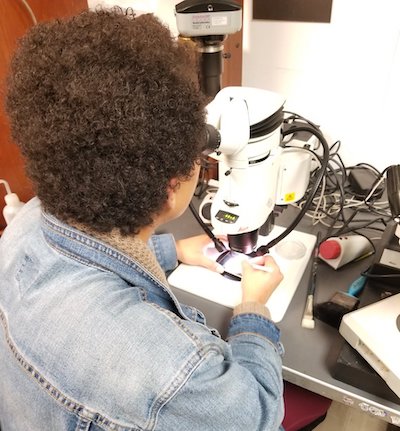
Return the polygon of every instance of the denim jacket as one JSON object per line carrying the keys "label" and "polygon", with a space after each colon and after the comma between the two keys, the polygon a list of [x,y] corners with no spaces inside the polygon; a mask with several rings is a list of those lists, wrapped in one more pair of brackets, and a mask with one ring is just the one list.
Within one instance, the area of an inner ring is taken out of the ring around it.
{"label": "denim jacket", "polygon": [[[278,330],[271,321],[257,314],[240,314],[232,317],[227,341],[222,340],[216,331],[206,327],[202,312],[178,302],[166,283],[160,282],[147,268],[115,248],[59,221],[41,210],[40,200],[33,198],[20,212],[6,229],[0,241],[0,421],[2,431],[143,431],[236,431],[278,430],[283,417],[281,355]],[[163,270],[171,270],[177,265],[174,239],[168,234],[153,237],[149,244]]]}

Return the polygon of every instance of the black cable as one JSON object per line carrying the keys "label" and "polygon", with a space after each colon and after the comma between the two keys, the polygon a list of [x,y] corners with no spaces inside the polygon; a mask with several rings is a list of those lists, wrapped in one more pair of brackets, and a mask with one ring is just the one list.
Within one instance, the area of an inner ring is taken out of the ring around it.
{"label": "black cable", "polygon": [[[334,156],[338,155],[338,151],[339,151],[341,146],[341,142],[342,141],[338,140],[333,144],[331,145],[329,149],[332,156]],[[334,153],[333,150],[336,146],[337,148]]]}
{"label": "black cable", "polygon": [[338,169],[332,169],[332,172],[335,176],[337,179],[337,173],[340,172],[342,180],[340,183],[338,180],[338,184],[343,188],[344,191],[344,187],[347,179],[347,175],[346,170],[344,166],[341,162],[336,160],[332,157],[331,156],[330,163],[330,167],[332,163],[337,165],[338,167]]}
{"label": "black cable", "polygon": [[[344,190],[343,185],[339,180],[335,170],[331,169],[332,173],[334,176],[336,180],[336,189],[339,189],[340,203],[340,208],[333,220],[328,230],[328,235],[330,235],[333,228],[335,224],[339,218],[339,216],[344,223],[345,221],[344,209],[343,209],[345,201],[345,194]],[[330,168],[332,164],[328,163],[328,167]]]}
{"label": "black cable", "polygon": [[217,251],[222,252],[227,250],[225,246],[221,240],[217,238],[209,228],[203,221],[196,210],[192,202],[189,204],[189,208],[193,215],[201,226],[205,232],[213,242]]}
{"label": "black cable", "polygon": [[384,233],[385,229],[380,228],[371,226],[366,226],[368,227],[364,227],[363,229],[372,230],[379,232],[382,234]]}
{"label": "black cable", "polygon": [[[329,193],[327,194],[333,193],[339,189],[340,195],[340,209],[338,213],[334,216],[326,212],[321,209],[318,211],[323,213],[331,219],[332,219],[332,223],[330,223],[330,229],[333,229],[334,225],[340,216],[342,220],[345,220],[343,209],[345,197],[345,190],[344,188],[347,178],[345,167],[340,157],[337,153],[332,154],[330,153],[329,157],[329,162],[325,176],[328,180],[325,186],[324,191]],[[337,142],[330,147],[330,152],[337,145],[337,152],[340,146],[340,141],[335,141]],[[311,151],[314,155],[321,163],[321,159],[315,152]],[[332,205],[337,205],[337,201],[333,199]],[[338,169],[333,168],[332,164],[338,165]],[[310,178],[310,185],[313,181],[313,178]],[[338,160],[333,159],[337,156]]]}
{"label": "black cable", "polygon": [[[385,217],[389,220],[392,218],[383,208],[382,212],[380,209],[374,208],[372,204],[368,205],[367,203],[367,208],[366,212],[371,212],[375,214],[380,216]],[[389,206],[387,206],[386,209],[389,209]]]}
{"label": "black cable", "polygon": [[379,170],[377,169],[373,166],[367,163],[359,163],[354,166],[350,168],[357,168],[359,167],[364,168],[368,168],[373,171],[379,176],[382,176]]}
{"label": "black cable", "polygon": [[357,210],[353,210],[353,212],[350,216],[339,229],[335,232],[335,236],[340,236],[342,233],[348,226],[354,218],[358,213],[358,211]]}
{"label": "black cable", "polygon": [[349,228],[342,231],[341,234],[342,235],[344,235],[348,233],[352,232],[356,230],[364,229],[375,223],[381,219],[376,219],[369,221],[361,226],[357,226],[353,228]]}
{"label": "black cable", "polygon": [[369,270],[361,272],[361,276],[362,275],[368,278],[375,279],[382,279],[395,278],[399,278],[400,276],[400,274],[373,274],[366,272]]}
{"label": "black cable", "polygon": [[[349,219],[344,216],[344,204],[346,196],[349,192],[346,182],[348,177],[347,171],[356,168],[364,167],[378,173],[379,177],[377,181],[381,178],[385,171],[381,174],[377,169],[370,165],[361,163],[353,167],[345,167],[339,155],[331,153],[326,176],[330,183],[334,185],[334,189],[335,193],[339,188],[340,196],[340,205],[341,209],[339,214],[338,212],[334,218],[329,212],[329,202],[326,202],[325,207],[328,210],[319,209],[319,211],[331,219],[330,228],[331,233],[335,224],[341,215],[344,224],[336,231],[335,235],[340,235],[348,227],[351,222],[361,222],[358,219],[353,221],[355,219],[355,215],[364,212],[376,214],[380,216],[380,218],[375,220],[379,220],[386,226],[385,217],[390,221],[390,217],[384,210],[384,208],[378,208],[374,207],[375,202],[374,195],[369,199],[364,201],[362,205],[357,208],[356,212],[351,215]],[[358,226],[353,228],[349,227],[345,232],[352,232],[359,228],[368,228],[368,226]],[[329,185],[328,182],[324,191],[329,192]],[[338,165],[339,169],[333,169],[332,164]],[[332,205],[337,205],[337,201],[333,200]],[[342,181],[339,181],[339,173],[341,173]],[[335,145],[330,146],[330,151],[332,151]],[[326,201],[329,197],[329,193],[325,199]],[[380,229],[375,228],[373,229],[381,231]],[[339,141],[335,144],[339,145]],[[334,160],[335,156],[338,160]]]}
{"label": "black cable", "polygon": [[310,207],[316,193],[325,174],[329,160],[329,147],[322,133],[314,127],[305,125],[303,126],[297,126],[287,129],[282,135],[284,136],[298,132],[309,132],[318,138],[322,145],[324,150],[320,168],[316,174],[316,178],[308,197],[303,207],[290,225],[286,228],[284,232],[268,243],[267,245],[259,247],[255,253],[259,255],[267,253],[269,249],[276,245],[290,233],[294,230]]}
{"label": "black cable", "polygon": [[284,114],[288,114],[292,116],[290,117],[286,117],[283,121],[287,123],[287,120],[291,119],[296,120],[300,120],[304,121],[310,125],[312,127],[317,130],[319,130],[319,126],[314,123],[306,118],[296,113],[289,111],[284,110],[283,113]]}
{"label": "black cable", "polygon": [[[387,167],[381,174],[377,169],[370,165],[361,163],[353,167],[345,167],[345,166],[338,152],[340,148],[341,142],[337,141],[329,147],[324,137],[316,125],[295,113],[293,119],[300,119],[305,121],[309,124],[292,126],[282,133],[282,138],[289,135],[299,132],[308,132],[316,136],[323,147],[323,155],[319,156],[316,152],[306,147],[301,148],[294,146],[286,145],[285,148],[294,148],[300,151],[309,151],[319,162],[321,167],[315,169],[310,176],[310,180],[304,203],[298,215],[285,231],[265,246],[261,246],[256,252],[258,254],[264,254],[272,247],[288,235],[297,225],[308,210],[312,207],[314,198],[321,186],[321,182],[324,175],[331,184],[325,185],[325,191],[332,190],[331,193],[338,192],[340,197],[339,203],[340,207],[339,211],[334,216],[328,212],[330,206],[324,206],[328,210],[320,209],[318,210],[332,220],[330,229],[332,230],[340,216],[343,224],[337,231],[337,235],[342,235],[362,229],[370,229],[382,232],[382,229],[370,225],[380,222],[386,227],[385,216],[389,221],[391,217],[385,213],[383,208],[375,208],[373,197],[363,202],[363,206],[358,208],[346,219],[344,212],[344,205],[347,191],[346,184],[348,177],[348,171],[354,168],[366,167],[380,174],[377,181],[385,174]],[[219,240],[214,235],[200,217],[192,204],[189,204],[190,210],[201,225],[206,233],[214,243],[217,250],[221,252],[226,250],[225,245]],[[368,220],[364,225],[350,226],[351,223],[360,223],[362,220],[356,220],[356,215],[366,211],[375,213],[381,217],[372,220]],[[338,205],[338,201],[332,197],[331,206]],[[202,185],[206,184],[205,175],[202,178]],[[208,166],[204,168],[207,170]]]}

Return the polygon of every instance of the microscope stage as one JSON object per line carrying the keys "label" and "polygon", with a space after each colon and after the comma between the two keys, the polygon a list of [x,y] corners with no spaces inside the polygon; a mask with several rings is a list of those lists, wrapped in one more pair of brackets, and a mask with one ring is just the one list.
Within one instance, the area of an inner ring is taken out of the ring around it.
{"label": "microscope stage", "polygon": [[[270,250],[270,254],[276,261],[280,268],[284,278],[267,303],[273,322],[281,321],[299,284],[312,253],[316,240],[316,236],[294,230],[285,238]],[[241,291],[240,282],[228,279],[217,273],[201,267],[180,264],[171,274],[168,279],[171,286],[231,308],[233,308],[241,302]],[[275,226],[272,232],[267,236],[259,236],[258,246],[266,244],[285,230],[283,227]],[[216,257],[220,254],[211,246],[204,251],[211,257]]]}

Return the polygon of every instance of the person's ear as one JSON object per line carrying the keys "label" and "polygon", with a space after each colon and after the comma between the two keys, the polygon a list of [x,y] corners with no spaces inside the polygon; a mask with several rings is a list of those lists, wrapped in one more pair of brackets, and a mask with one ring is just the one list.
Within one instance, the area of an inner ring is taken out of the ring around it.
{"label": "person's ear", "polygon": [[176,192],[179,187],[179,182],[176,178],[172,178],[169,182],[167,190],[167,204],[168,208],[172,209],[175,208],[176,202]]}

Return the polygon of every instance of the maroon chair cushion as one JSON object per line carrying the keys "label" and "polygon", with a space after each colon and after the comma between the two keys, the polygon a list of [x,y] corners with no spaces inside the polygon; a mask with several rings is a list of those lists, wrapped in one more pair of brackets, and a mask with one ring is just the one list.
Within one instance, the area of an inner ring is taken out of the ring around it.
{"label": "maroon chair cushion", "polygon": [[285,381],[284,384],[284,394],[285,414],[283,424],[285,431],[298,431],[302,428],[310,424],[320,417],[325,415],[330,406],[332,401],[329,399]]}

